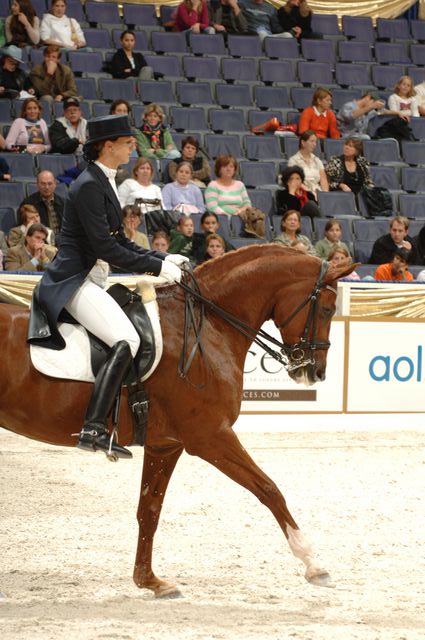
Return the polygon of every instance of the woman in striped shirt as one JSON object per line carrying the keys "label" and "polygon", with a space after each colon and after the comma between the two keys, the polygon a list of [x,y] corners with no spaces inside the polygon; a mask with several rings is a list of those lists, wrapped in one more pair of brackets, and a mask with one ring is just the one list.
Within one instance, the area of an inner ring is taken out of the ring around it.
{"label": "woman in striped shirt", "polygon": [[238,166],[236,159],[231,155],[221,155],[217,157],[215,164],[215,170],[216,180],[211,181],[206,189],[204,194],[207,210],[212,213],[220,215],[243,215],[248,207],[252,206],[244,184],[240,181],[234,179]]}

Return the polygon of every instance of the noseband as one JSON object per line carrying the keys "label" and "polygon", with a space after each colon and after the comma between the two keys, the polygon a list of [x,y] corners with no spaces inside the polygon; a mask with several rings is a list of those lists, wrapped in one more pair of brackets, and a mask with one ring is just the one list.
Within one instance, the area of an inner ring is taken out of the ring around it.
{"label": "noseband", "polygon": [[[197,349],[202,353],[201,334],[204,316],[204,307],[208,308],[260,347],[276,360],[285,366],[288,371],[292,371],[310,364],[315,364],[313,352],[318,349],[327,349],[331,346],[329,341],[316,341],[318,302],[321,289],[325,288],[337,294],[336,289],[324,283],[324,278],[328,269],[328,262],[323,259],[318,278],[311,292],[305,299],[290,315],[284,322],[276,326],[280,329],[284,328],[306,305],[310,304],[305,327],[299,342],[291,346],[287,345],[269,334],[262,329],[256,330],[206,298],[201,294],[196,280],[190,268],[183,267],[186,277],[186,282],[178,283],[185,293],[185,321],[183,347],[179,363],[179,375],[186,378]],[[194,327],[195,341],[190,354],[187,354],[189,327]],[[193,304],[193,299],[201,303],[201,311],[197,322]],[[270,347],[267,342],[276,346],[281,350],[279,352]]]}

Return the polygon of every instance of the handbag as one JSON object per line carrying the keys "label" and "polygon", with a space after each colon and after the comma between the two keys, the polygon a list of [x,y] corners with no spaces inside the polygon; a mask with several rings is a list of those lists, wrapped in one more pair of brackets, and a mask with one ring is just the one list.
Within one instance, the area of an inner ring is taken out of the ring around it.
{"label": "handbag", "polygon": [[370,217],[381,216],[393,216],[393,203],[390,191],[384,187],[374,186],[365,186],[360,191]]}
{"label": "handbag", "polygon": [[[134,205],[139,209],[140,214],[144,216],[148,235],[152,235],[158,231],[164,231],[169,235],[171,230],[175,228],[181,215],[181,213],[177,211],[170,211],[162,208],[161,200],[157,199],[150,199],[136,198]],[[154,209],[151,207],[158,207]]]}

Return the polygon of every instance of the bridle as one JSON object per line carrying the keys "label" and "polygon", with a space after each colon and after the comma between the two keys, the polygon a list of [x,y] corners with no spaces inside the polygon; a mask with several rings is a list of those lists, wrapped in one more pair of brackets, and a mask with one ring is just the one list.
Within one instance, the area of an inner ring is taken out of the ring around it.
{"label": "bridle", "polygon": [[[306,305],[310,305],[305,326],[299,342],[290,346],[275,338],[261,328],[258,331],[234,316],[202,295],[195,277],[190,267],[183,266],[184,280],[178,284],[185,293],[185,312],[183,346],[178,366],[179,376],[186,378],[197,349],[203,355],[201,336],[206,307],[232,326],[240,333],[259,346],[288,370],[292,371],[310,364],[315,364],[314,351],[318,349],[327,349],[331,346],[329,340],[316,341],[318,305],[321,290],[325,288],[336,294],[336,289],[325,283],[324,279],[329,265],[327,261],[322,260],[319,275],[311,292],[291,314],[287,319],[277,326],[280,330],[286,326]],[[191,327],[194,331],[195,341],[189,354],[188,352],[189,334]],[[193,304],[194,300],[200,303],[198,318]],[[267,342],[279,348],[280,352],[275,350]]]}

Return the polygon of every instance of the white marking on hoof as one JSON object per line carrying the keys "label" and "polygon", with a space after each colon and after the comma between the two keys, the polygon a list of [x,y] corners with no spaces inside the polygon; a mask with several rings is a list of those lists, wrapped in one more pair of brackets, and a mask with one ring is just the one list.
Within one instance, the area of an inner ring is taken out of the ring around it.
{"label": "white marking on hoof", "polygon": [[155,598],[162,599],[176,599],[184,597],[181,591],[175,585],[171,585],[155,592]]}

